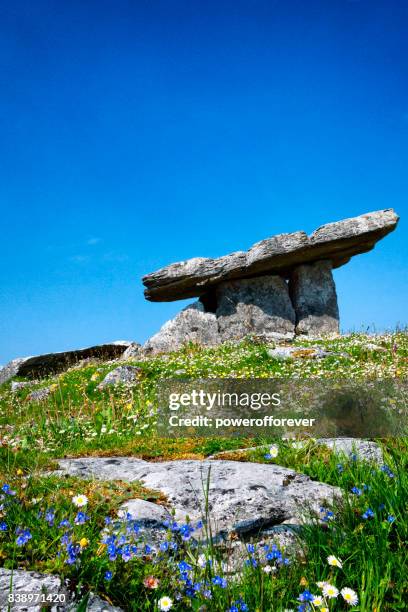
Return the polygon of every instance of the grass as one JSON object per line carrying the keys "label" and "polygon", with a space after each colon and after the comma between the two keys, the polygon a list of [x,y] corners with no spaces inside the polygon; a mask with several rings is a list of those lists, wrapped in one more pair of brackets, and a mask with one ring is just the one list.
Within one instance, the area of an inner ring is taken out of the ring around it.
{"label": "grass", "polygon": [[[140,497],[166,504],[166,500],[136,483],[85,481],[73,478],[61,478],[43,473],[60,457],[91,455],[130,455],[153,460],[176,458],[203,458],[219,451],[229,451],[222,458],[268,463],[263,449],[236,454],[237,449],[269,445],[272,440],[207,438],[163,439],[155,434],[155,406],[157,382],[164,378],[268,378],[273,377],[320,378],[342,376],[357,380],[408,377],[408,333],[402,332],[372,337],[357,334],[317,343],[299,339],[299,346],[320,345],[339,354],[318,361],[306,358],[282,362],[270,358],[265,345],[251,340],[210,350],[191,346],[169,355],[128,362],[141,368],[138,385],[98,391],[98,384],[117,363],[86,363],[12,394],[9,382],[0,387],[0,486],[6,482],[16,494],[3,493],[0,502],[0,566],[53,572],[70,579],[71,588],[82,596],[91,590],[127,610],[157,610],[161,598],[169,595],[176,610],[243,610],[276,611],[319,608],[307,600],[322,593],[316,582],[328,581],[339,589],[347,586],[358,593],[359,603],[354,609],[363,611],[408,610],[407,570],[408,566],[408,445],[406,439],[381,441],[386,469],[335,455],[327,448],[309,441],[301,446],[279,440],[277,463],[307,474],[312,478],[342,488],[345,500],[317,516],[300,532],[303,555],[283,550],[250,548],[238,576],[232,579],[224,564],[230,561],[229,547],[221,560],[221,548],[196,544],[188,526],[171,527],[153,555],[132,522],[116,520],[117,507],[128,498]],[[31,390],[51,385],[51,395],[40,403],[26,400]],[[341,595],[325,602],[331,611],[349,608]],[[86,509],[75,508],[71,498],[80,492],[88,497]],[[342,569],[328,565],[327,556],[334,555],[343,561]],[[90,519],[76,525],[77,510],[83,510]],[[20,546],[16,540],[28,530],[31,537]],[[111,530],[104,538],[100,535],[103,529]],[[69,545],[74,561],[70,562]]]}

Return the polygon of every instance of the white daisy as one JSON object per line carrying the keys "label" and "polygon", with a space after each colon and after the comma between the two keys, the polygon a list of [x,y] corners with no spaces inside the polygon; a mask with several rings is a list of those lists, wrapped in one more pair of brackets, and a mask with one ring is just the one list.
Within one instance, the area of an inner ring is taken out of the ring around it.
{"label": "white daisy", "polygon": [[338,589],[333,585],[326,583],[323,587],[323,594],[324,596],[330,598],[328,599],[336,598],[338,598],[337,597],[339,593]]}
{"label": "white daisy", "polygon": [[279,451],[278,446],[274,445],[272,445],[269,450],[269,455],[270,453],[271,458],[276,458],[278,455]]}
{"label": "white daisy", "polygon": [[343,568],[342,561],[333,555],[331,555],[327,557],[327,561],[329,565],[340,568],[341,570],[342,566]]}
{"label": "white daisy", "polygon": [[346,587],[345,587],[341,590],[341,594],[343,598],[349,605],[354,606],[358,604],[358,596],[356,592],[350,588]]}
{"label": "white daisy", "polygon": [[72,499],[72,503],[77,507],[82,507],[86,506],[88,502],[88,498],[84,495],[82,494],[81,494],[74,496]]}
{"label": "white daisy", "polygon": [[168,611],[172,607],[173,603],[171,599],[167,596],[163,596],[158,602],[158,606],[160,611],[164,612]]}

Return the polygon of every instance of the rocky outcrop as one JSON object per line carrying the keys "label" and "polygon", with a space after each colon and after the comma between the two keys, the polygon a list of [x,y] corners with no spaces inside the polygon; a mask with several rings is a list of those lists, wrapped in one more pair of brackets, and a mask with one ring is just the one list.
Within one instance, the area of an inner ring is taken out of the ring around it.
{"label": "rocky outcrop", "polygon": [[379,240],[395,229],[399,219],[393,209],[387,209],[332,223],[326,224],[319,228],[309,236],[303,231],[287,234],[276,235],[255,244],[246,252],[236,252],[216,259],[204,258],[196,258],[172,264],[142,278],[145,288],[145,297],[152,301],[170,301],[202,295],[220,283],[227,280],[247,278],[265,275],[279,275],[288,278],[296,266],[323,260],[331,260],[333,269],[343,265],[349,261],[351,257],[371,250]]}
{"label": "rocky outcrop", "polygon": [[209,478],[209,508],[215,534],[234,532],[240,535],[247,535],[283,523],[297,524],[310,519],[310,512],[319,512],[320,507],[332,503],[334,499],[340,497],[340,489],[312,480],[307,476],[277,465],[239,462],[221,460],[213,461],[183,460],[151,463],[140,459],[126,457],[108,458],[90,458],[59,460],[60,473],[87,478],[93,477],[104,480],[142,481],[147,488],[162,492],[166,497],[170,505],[187,514],[194,521],[201,518],[205,505],[203,486]]}
{"label": "rocky outcrop", "polygon": [[101,383],[97,386],[98,390],[102,390],[110,386],[114,386],[120,384],[126,384],[128,385],[136,382],[141,371],[141,368],[134,366],[127,365],[123,365],[116,368],[108,373]]}
{"label": "rocky outcrop", "polygon": [[267,337],[271,334],[278,333],[293,333],[295,329],[295,313],[289,296],[288,285],[283,278],[276,276],[265,276],[257,278],[223,282],[216,288],[216,299],[217,307],[216,314],[220,338],[223,341],[243,338],[248,335],[262,336]]}
{"label": "rocky outcrop", "polygon": [[312,264],[306,264],[296,267],[290,276],[290,292],[293,305],[296,315],[296,334],[317,335],[335,333],[339,333],[339,313],[336,290],[332,272],[332,266],[330,261],[320,261]]}
{"label": "rocky outcrop", "polygon": [[42,377],[61,372],[85,359],[98,359],[109,360],[119,358],[125,351],[131,343],[126,341],[115,341],[115,342],[69,351],[60,352],[15,359],[0,370],[0,385],[15,376],[31,378]]}
{"label": "rocky outcrop", "polygon": [[173,319],[165,323],[159,331],[159,332],[149,339],[143,348],[147,353],[152,352],[167,352],[176,350],[186,343],[191,342],[208,346],[212,346],[217,345],[220,341],[216,316],[214,313],[204,311],[204,306],[199,300],[195,303],[188,306],[184,309]]}

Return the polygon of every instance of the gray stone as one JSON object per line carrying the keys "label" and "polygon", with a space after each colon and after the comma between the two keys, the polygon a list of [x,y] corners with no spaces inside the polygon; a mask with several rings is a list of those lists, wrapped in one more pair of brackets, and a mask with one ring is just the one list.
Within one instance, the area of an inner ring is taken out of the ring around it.
{"label": "gray stone", "polygon": [[153,353],[174,351],[180,348],[187,342],[192,342],[206,346],[216,346],[220,341],[218,330],[218,326],[215,314],[208,312],[204,312],[204,308],[201,302],[197,301],[183,309],[174,319],[167,321],[157,333],[147,341],[143,348],[147,352],[155,352]]}
{"label": "gray stone", "polygon": [[318,346],[305,347],[295,346],[280,346],[275,348],[267,350],[268,355],[273,359],[282,360],[287,360],[299,358],[322,359],[331,356],[338,356],[347,357],[347,355],[343,353],[339,353],[331,351],[328,351]]}
{"label": "gray stone", "polygon": [[12,381],[11,384],[11,391],[14,393],[19,391],[25,388],[28,388],[34,386],[32,385],[39,382],[37,380],[33,380],[31,381]]}
{"label": "gray stone", "polygon": [[[39,612],[45,608],[55,612],[75,612],[78,608],[79,600],[75,601],[60,577],[53,575],[40,573],[35,571],[15,570],[0,568],[0,612],[6,612],[10,610],[17,612]],[[60,595],[64,600],[57,604],[32,605],[24,604],[8,604],[8,598],[10,591],[10,582],[12,579],[12,590],[13,594],[45,594]],[[121,608],[113,606],[105,601],[95,594],[91,592],[88,597],[86,608],[87,612],[121,612]]]}
{"label": "gray stone", "polygon": [[246,252],[237,252],[215,259],[199,257],[172,264],[142,278],[145,288],[145,297],[152,301],[170,301],[204,295],[209,290],[223,281],[269,274],[276,274],[288,277],[296,266],[321,260],[331,260],[334,269],[348,262],[352,256],[369,251],[375,246],[376,242],[394,230],[399,219],[393,209],[385,209],[322,226],[309,236],[303,231],[287,234],[276,235],[255,244]]}
{"label": "gray stone", "polygon": [[291,274],[290,283],[290,292],[293,305],[296,312],[296,334],[318,335],[339,333],[339,314],[335,284],[332,273],[332,265],[330,261],[320,261],[312,264],[307,264],[296,267]]}
{"label": "gray stone", "polygon": [[225,534],[236,531],[241,537],[258,532],[262,529],[289,521],[297,523],[308,520],[311,511],[318,512],[320,507],[329,504],[341,496],[340,490],[335,487],[313,481],[307,476],[274,464],[264,464],[218,460],[214,461],[183,460],[152,463],[140,459],[123,457],[111,458],[89,458],[65,459],[59,461],[60,469],[58,473],[88,478],[93,477],[104,480],[142,481],[146,487],[162,492],[172,506],[194,517],[204,512],[205,499],[203,490],[209,477],[209,508],[214,534]]}
{"label": "gray stone", "polygon": [[121,357],[123,361],[137,358],[140,356],[142,348],[140,344],[136,342],[132,342],[124,352]]}
{"label": "gray stone", "polygon": [[138,378],[139,373],[142,371],[139,367],[127,365],[123,365],[116,368],[108,373],[101,383],[96,387],[100,390],[107,388],[105,387],[121,384],[126,384],[128,385],[136,382]]}
{"label": "gray stone", "polygon": [[47,399],[51,393],[51,389],[50,387],[47,387],[39,389],[33,391],[27,396],[26,400],[29,401],[39,402],[43,401]]}
{"label": "gray stone", "polygon": [[356,438],[321,438],[316,441],[319,444],[324,445],[331,449],[338,454],[343,454],[349,457],[355,454],[358,459],[378,464],[383,463],[383,455],[381,447],[374,442]]}
{"label": "gray stone", "polygon": [[257,278],[223,282],[216,289],[217,308],[216,313],[221,341],[244,338],[249,335],[261,336],[268,338],[268,334],[285,333],[293,334],[295,326],[295,313],[289,295],[288,286],[285,280],[278,276],[263,276]]}
{"label": "gray stone", "polygon": [[[12,579],[12,593],[16,595],[20,593],[38,593],[59,594],[64,597],[67,604],[70,600],[67,590],[59,577],[47,574],[43,574],[33,571],[15,570],[11,570],[0,568],[0,612],[9,610],[8,598],[10,591],[10,582]],[[40,605],[16,604],[11,607],[12,610],[38,612],[42,609]],[[53,606],[52,610],[62,610],[66,607],[62,602],[61,605]]]}
{"label": "gray stone", "polygon": [[16,376],[31,378],[37,377],[42,378],[65,370],[83,360],[92,358],[97,359],[109,360],[119,358],[129,346],[132,343],[125,341],[116,341],[114,342],[76,350],[19,358],[12,361],[0,370],[0,384],[5,382]]}

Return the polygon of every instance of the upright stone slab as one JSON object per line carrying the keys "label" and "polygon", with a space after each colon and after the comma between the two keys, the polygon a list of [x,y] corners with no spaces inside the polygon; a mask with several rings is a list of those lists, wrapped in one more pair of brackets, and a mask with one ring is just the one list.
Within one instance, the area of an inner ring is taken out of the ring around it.
{"label": "upright stone slab", "polygon": [[335,285],[332,273],[332,262],[327,260],[309,264],[301,265],[295,268],[291,276],[289,284],[291,298],[296,314],[296,334],[319,335],[333,333],[339,333],[339,313]]}
{"label": "upright stone slab", "polygon": [[216,313],[221,341],[243,338],[248,335],[266,336],[276,334],[294,333],[295,325],[295,313],[289,295],[288,285],[284,279],[279,276],[262,276],[257,278],[228,281],[220,284],[216,290],[216,296],[217,308]]}

